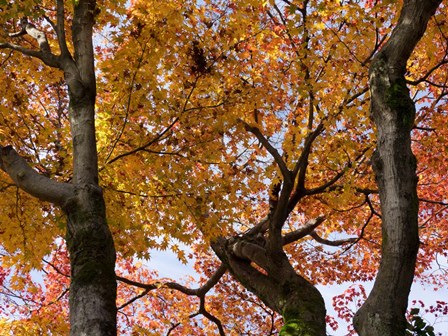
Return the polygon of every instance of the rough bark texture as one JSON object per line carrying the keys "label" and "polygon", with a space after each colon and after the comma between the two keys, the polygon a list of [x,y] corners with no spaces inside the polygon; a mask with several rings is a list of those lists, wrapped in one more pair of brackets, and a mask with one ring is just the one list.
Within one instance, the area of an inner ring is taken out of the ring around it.
{"label": "rough bark texture", "polygon": [[94,114],[96,91],[96,83],[94,69],[94,55],[92,38],[96,1],[80,0],[76,2],[72,27],[73,43],[75,52],[73,60],[64,47],[65,53],[61,62],[69,90],[70,104],[70,118],[73,141],[74,156],[73,183],[75,187],[75,194],[64,207],[68,219],[66,239],[70,254],[71,269],[72,273],[70,291],[70,323],[72,336],[85,335],[99,336],[116,335],[116,283],[114,270],[115,264],[115,251],[112,236],[106,222],[105,206],[102,192],[98,184],[97,152],[95,135]]}
{"label": "rough bark texture", "polygon": [[[309,282],[295,272],[284,252],[273,254],[267,252],[263,245],[262,239],[250,242],[244,240],[238,241],[220,239],[211,245],[215,252],[234,277],[247,289],[253,293],[269,307],[283,316],[284,322],[280,335],[285,336],[289,335],[302,336],[326,336],[326,331],[325,319],[326,313],[324,301],[318,290]],[[263,268],[267,272],[260,272],[260,268],[254,268],[252,262]]]}
{"label": "rough bark texture", "polygon": [[29,49],[9,43],[0,43],[0,48],[8,48],[39,59],[49,66],[63,70],[68,89],[70,122],[73,140],[74,161],[72,183],[59,183],[37,173],[17,153],[11,146],[0,147],[0,166],[21,189],[42,200],[51,202],[62,207],[67,216],[67,245],[70,253],[71,273],[70,298],[70,323],[72,336],[109,336],[116,335],[116,279],[114,270],[116,257],[112,235],[106,222],[105,206],[102,191],[98,184],[98,173],[94,118],[96,93],[96,82],[94,70],[94,53],[92,39],[96,0],[79,0],[74,2],[74,13],[72,27],[74,53],[72,57],[66,42],[64,23],[64,0],[57,0],[57,23],[54,27],[56,31],[61,54],[57,55],[52,53],[44,33],[39,30],[25,19],[21,20],[22,30],[9,36],[14,37],[28,34],[38,42],[40,51]]}
{"label": "rough bark texture", "polygon": [[102,191],[98,186],[86,184],[76,186],[74,197],[69,200],[64,209],[68,218],[66,239],[70,254],[71,272],[70,299],[70,317],[71,335],[96,335],[94,336],[116,335],[116,285],[114,269],[115,265],[115,252],[112,237],[105,219],[105,209]]}
{"label": "rough bark texture", "polygon": [[326,311],[324,301],[319,291],[308,281],[303,277],[296,273],[283,249],[284,245],[294,242],[312,233],[315,228],[323,222],[325,218],[321,216],[308,222],[300,229],[283,235],[282,230],[290,214],[295,208],[299,201],[308,195],[318,194],[337,181],[343,174],[339,174],[316,189],[309,189],[305,187],[306,172],[308,165],[308,159],[314,141],[324,130],[323,124],[319,124],[316,129],[308,134],[302,152],[293,169],[289,169],[281,155],[262,133],[258,128],[247,124],[242,121],[246,130],[252,133],[260,142],[273,158],[281,173],[281,181],[272,183],[270,195],[268,215],[252,228],[242,235],[228,238],[221,237],[212,243],[212,248],[231,274],[247,289],[253,293],[269,307],[283,317],[284,325],[280,332],[281,336],[293,335],[298,336],[326,336]]}
{"label": "rough bark texture", "polygon": [[408,298],[414,275],[415,263],[419,245],[418,228],[418,210],[416,160],[412,152],[410,132],[414,124],[415,106],[409,95],[405,80],[406,62],[425,31],[427,23],[441,1],[421,0],[411,0],[404,2],[398,23],[386,45],[373,59],[370,70],[371,114],[377,127],[377,148],[372,160],[380,195],[382,215],[382,258],[378,274],[373,289],[365,303],[354,317],[355,330],[362,336],[401,336],[405,334],[406,323],[405,314],[407,307]]}

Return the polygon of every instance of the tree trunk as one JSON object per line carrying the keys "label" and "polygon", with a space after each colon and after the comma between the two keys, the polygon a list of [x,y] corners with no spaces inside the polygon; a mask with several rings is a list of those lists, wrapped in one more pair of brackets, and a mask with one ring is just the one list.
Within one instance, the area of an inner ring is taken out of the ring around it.
{"label": "tree trunk", "polygon": [[71,272],[70,297],[70,317],[71,335],[96,335],[100,336],[116,335],[116,283],[114,270],[115,264],[115,250],[111,234],[105,220],[105,207],[101,189],[93,184],[75,187],[75,196],[71,198],[65,208],[68,220],[67,227],[67,243],[70,254]]}
{"label": "tree trunk", "polygon": [[411,133],[415,117],[415,105],[409,95],[405,80],[406,62],[425,31],[428,20],[434,13],[441,1],[421,0],[411,0],[404,2],[398,23],[386,45],[373,59],[370,70],[371,114],[377,127],[377,146],[372,161],[380,196],[382,216],[382,258],[373,289],[366,301],[354,318],[355,330],[362,336],[383,336],[404,335],[406,327],[405,313],[407,308],[408,297],[412,283],[419,244],[418,229],[418,209],[416,161],[411,149]]}
{"label": "tree trunk", "polygon": [[74,197],[68,200],[64,208],[68,219],[66,240],[70,254],[71,272],[70,301],[70,315],[71,335],[108,336],[116,335],[116,282],[114,269],[116,257],[112,235],[106,222],[105,206],[102,191],[98,184],[97,154],[94,122],[96,90],[96,82],[94,68],[94,54],[92,41],[94,18],[96,10],[96,2],[91,0],[79,0],[75,4],[72,33],[75,54],[73,60],[66,50],[62,63],[69,91],[70,103],[70,116],[74,153],[73,183],[75,187]]}
{"label": "tree trunk", "polygon": [[69,111],[73,145],[73,177],[71,183],[60,183],[37,173],[17,153],[11,146],[0,147],[0,168],[4,170],[21,189],[42,200],[51,202],[61,207],[67,215],[66,241],[70,253],[71,273],[70,296],[70,323],[72,336],[109,336],[116,335],[116,279],[114,270],[116,255],[112,236],[106,221],[105,205],[102,191],[98,184],[98,165],[95,132],[95,113],[96,83],[94,67],[94,51],[92,42],[94,19],[97,9],[95,0],[78,0],[73,2],[74,8],[72,27],[72,32],[74,55],[71,54],[66,42],[64,1],[57,0],[57,23],[54,27],[56,31],[60,51],[60,55],[52,54],[46,35],[25,19],[22,20],[22,30],[13,36],[28,34],[39,42],[40,52],[5,43],[1,47],[17,50],[26,55],[38,58],[47,65],[63,70],[69,94]]}
{"label": "tree trunk", "polygon": [[[284,325],[280,332],[280,336],[326,336],[326,324],[325,319],[326,315],[325,304],[320,292],[310,283],[301,276],[297,274],[291,265],[285,253],[279,253],[271,256],[261,245],[254,242],[228,240],[221,238],[212,244],[213,249],[217,255],[235,278],[247,289],[253,293],[270,308],[282,316],[284,320]],[[252,266],[253,261],[268,272],[261,272]]]}

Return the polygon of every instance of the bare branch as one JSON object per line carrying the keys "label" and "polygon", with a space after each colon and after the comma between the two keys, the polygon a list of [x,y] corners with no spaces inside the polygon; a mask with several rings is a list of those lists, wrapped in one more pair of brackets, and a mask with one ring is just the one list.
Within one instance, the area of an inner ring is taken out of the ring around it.
{"label": "bare branch", "polygon": [[296,187],[289,201],[288,207],[288,211],[292,211],[298,202],[305,194],[305,186],[306,174],[308,163],[309,156],[311,152],[312,146],[317,137],[324,131],[324,126],[321,122],[316,129],[312,132],[308,134],[305,140],[305,144],[301,154],[294,168],[293,173],[293,178],[297,178],[295,177],[298,176],[297,183]]}
{"label": "bare branch", "polygon": [[[225,336],[225,333],[223,328],[222,323],[219,319],[207,311],[205,307],[205,298],[201,296],[200,301],[200,306],[198,312],[189,315],[190,319],[195,317],[199,315],[203,315],[204,317],[208,319],[218,327],[218,329],[220,336]],[[170,335],[172,331],[182,324],[183,323],[179,322],[177,323],[172,325],[172,326],[168,331],[166,335]]]}
{"label": "bare branch", "polygon": [[20,20],[21,31],[14,33],[8,35],[11,37],[16,37],[21,36],[27,34],[36,40],[39,46],[40,51],[36,51],[31,49],[25,48],[15,44],[7,43],[0,43],[0,49],[10,49],[18,51],[25,55],[37,58],[44,62],[46,65],[57,68],[61,68],[59,58],[55,55],[51,53],[51,50],[47,39],[45,33],[38,29],[32,24],[28,22],[26,17]]}
{"label": "bare branch", "polygon": [[30,49],[15,44],[9,43],[0,43],[0,49],[9,49],[21,52],[22,54],[40,59],[42,61],[47,65],[56,68],[60,68],[60,64],[58,59],[55,55],[51,54],[50,55],[43,53],[43,52]]}
{"label": "bare branch", "polygon": [[264,147],[272,156],[279,167],[285,182],[292,183],[292,176],[291,171],[289,171],[284,160],[282,158],[278,151],[273,147],[265,136],[261,133],[260,129],[254,126],[251,126],[243,120],[239,119],[240,122],[242,122],[246,130],[254,134]]}
{"label": "bare branch", "polygon": [[[168,330],[166,334],[166,336],[169,336],[171,333],[173,331],[183,323],[180,322],[178,322],[174,324],[172,322],[171,325],[172,325]],[[201,314],[197,312],[192,314],[191,314],[187,317],[190,319],[195,317]]]}
{"label": "bare branch", "polygon": [[422,202],[433,204],[436,204],[444,206],[448,206],[448,203],[447,202],[431,200],[429,199],[419,198],[419,201]]}
{"label": "bare branch", "polygon": [[64,20],[65,15],[64,14],[64,0],[57,0],[57,17],[56,32],[58,39],[59,46],[61,51],[61,55],[62,57],[66,57],[71,56],[67,46],[65,31]]}
{"label": "bare branch", "polygon": [[117,275],[116,278],[117,280],[127,284],[147,290],[146,295],[149,291],[160,288],[168,288],[172,289],[177,290],[187,295],[204,296],[212,287],[216,285],[221,278],[223,276],[227,269],[225,265],[221,264],[215,272],[209,279],[207,282],[200,287],[195,289],[191,289],[189,288],[174,282],[168,282],[164,283],[160,282],[150,283],[152,284],[146,284],[131,280]]}
{"label": "bare branch", "polygon": [[339,172],[331,179],[329,181],[318,187],[306,190],[306,195],[315,195],[323,192],[328,188],[334,184],[345,174],[346,170],[347,169],[344,169]]}
{"label": "bare branch", "polygon": [[41,200],[50,202],[59,205],[64,205],[67,200],[74,195],[74,187],[70,184],[58,182],[39,174],[29,166],[25,160],[10,146],[4,147],[0,146],[0,168],[6,172],[18,187]]}
{"label": "bare branch", "polygon": [[222,263],[219,267],[206,283],[201,286],[197,291],[199,296],[200,295],[205,295],[210,289],[214,287],[225,273],[227,271],[227,267],[223,264]]}
{"label": "bare branch", "polygon": [[143,60],[146,49],[146,44],[145,44],[142,51],[135,70],[134,71],[129,87],[128,99],[127,100],[125,113],[124,120],[123,124],[119,132],[105,161],[107,162],[115,149],[117,144],[120,140],[125,130],[128,123],[133,92],[134,92],[134,85]]}
{"label": "bare branch", "polygon": [[133,154],[137,153],[137,152],[145,150],[145,149],[153,144],[158,142],[168,131],[172,129],[179,119],[179,117],[176,117],[170,125],[164,130],[160,133],[156,135],[156,137],[152,139],[145,144],[134,149],[128,152],[120,154],[107,162],[109,164],[110,164],[120,159]]}
{"label": "bare branch", "polygon": [[[120,310],[146,295],[151,291],[160,288],[167,288],[177,290],[187,295],[192,295],[200,297],[200,306],[198,312],[190,315],[189,318],[192,318],[200,314],[201,314],[208,319],[217,325],[220,335],[225,335],[221,321],[206,310],[205,305],[205,296],[211,288],[215,286],[227,270],[226,265],[221,264],[215,272],[209,279],[207,282],[197,289],[191,289],[174,282],[168,282],[164,283],[158,282],[150,284],[145,284],[131,280],[125,278],[117,275],[116,279],[122,282],[136,287],[143,288],[143,292],[129,300],[117,309]],[[177,323],[170,328],[167,334],[168,335],[181,323]]]}
{"label": "bare branch", "polygon": [[324,216],[320,216],[316,218],[308,221],[304,226],[297,230],[287,233],[283,238],[283,245],[286,245],[298,240],[312,233],[316,227],[317,227],[322,223],[325,221],[326,217]]}
{"label": "bare branch", "polygon": [[[352,168],[353,164],[350,159],[349,160],[344,168],[340,171],[331,179],[322,185],[318,187],[306,190],[305,189],[305,194],[308,195],[314,195],[319,194],[323,192],[328,188],[335,184],[347,171],[348,169]],[[356,162],[361,159],[364,155],[370,148],[370,146],[367,146],[366,148],[361,151],[355,159],[354,161]]]}
{"label": "bare branch", "polygon": [[[147,295],[152,289],[146,288],[143,292],[136,296],[131,299],[120,306],[116,308],[118,309],[116,310],[120,310],[131,304],[137,300]],[[118,277],[117,278],[118,280]]]}
{"label": "bare branch", "polygon": [[59,274],[67,278],[70,278],[70,275],[65,273],[58,268],[57,266],[52,263],[48,261],[43,258],[42,257],[42,261],[50,266]]}
{"label": "bare branch", "polygon": [[447,64],[448,64],[448,59],[444,58],[440,61],[440,62],[427,71],[427,73],[420,78],[414,81],[407,80],[406,83],[410,85],[417,85],[421,83],[426,81],[431,74],[436,70],[440,68],[442,65]]}
{"label": "bare branch", "polygon": [[257,224],[252,228],[248,230],[248,231],[244,233],[244,236],[252,236],[256,235],[260,233],[264,233],[268,229],[269,225],[270,218],[272,214],[270,213]]}
{"label": "bare branch", "polygon": [[207,311],[205,307],[205,297],[201,297],[200,302],[200,306],[199,313],[214,323],[215,323],[218,328],[220,336],[225,336],[225,334],[221,321],[216,317]]}
{"label": "bare branch", "polygon": [[330,246],[340,246],[349,243],[353,243],[359,240],[359,238],[358,237],[354,237],[345,239],[335,240],[331,240],[325,239],[321,237],[314,231],[310,233],[310,235],[313,239],[322,244]]}

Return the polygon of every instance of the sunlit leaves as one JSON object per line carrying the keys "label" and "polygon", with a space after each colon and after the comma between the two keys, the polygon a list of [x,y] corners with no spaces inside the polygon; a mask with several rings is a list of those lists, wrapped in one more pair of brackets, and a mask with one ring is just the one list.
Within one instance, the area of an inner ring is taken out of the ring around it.
{"label": "sunlit leaves", "polygon": [[[322,123],[324,131],[314,140],[306,165],[304,188],[310,192],[301,199],[284,226],[284,233],[299,229],[308,220],[324,214],[327,220],[315,230],[323,239],[360,238],[355,244],[328,248],[308,237],[285,248],[295,269],[315,284],[325,284],[372,280],[380,257],[380,209],[370,162],[375,141],[369,116],[368,69],[370,59],[390,34],[399,2],[311,1],[303,2],[271,1],[99,1],[96,16],[95,50],[98,84],[96,110],[97,145],[99,153],[100,183],[106,199],[108,220],[120,258],[118,269],[136,280],[148,283],[156,280],[156,274],[132,262],[151,258],[151,249],[171,250],[184,262],[195,257],[198,261],[197,268],[205,281],[216,267],[208,245],[215,237],[240,234],[250,229],[268,213],[272,186],[282,181],[279,165],[258,138],[247,129],[255,127],[279,154],[289,170],[293,170],[304,150],[307,137]],[[421,198],[421,253],[416,275],[439,286],[446,282],[446,272],[427,275],[437,256],[446,256],[447,221],[446,150],[446,53],[446,8],[442,8],[428,27],[428,31],[409,64],[407,77],[418,105],[417,127],[413,132],[414,147],[419,163],[419,194]],[[2,144],[11,144],[44,175],[66,182],[70,182],[72,161],[67,94],[62,73],[46,67],[38,60],[2,49],[0,55],[1,73],[0,137]],[[16,290],[38,296],[44,291],[25,275],[32,267],[39,267],[44,256],[67,258],[63,248],[51,255],[52,245],[63,234],[65,222],[60,212],[19,192],[6,176],[1,175],[0,228],[2,255],[0,281],[12,280]],[[122,308],[122,331],[150,335],[154,331],[193,334],[200,326],[212,334],[217,326],[198,317],[188,319],[199,302],[162,287],[135,303]],[[207,308],[240,334],[254,329],[253,334],[264,334],[278,326],[278,318],[227,276],[207,300]],[[27,323],[1,319],[1,330],[13,330],[16,334],[37,333],[39,320],[65,335],[66,323],[45,320],[63,308],[68,280],[45,267],[47,294],[43,309]],[[34,23],[47,32],[53,52],[59,54],[55,33],[41,13],[55,21],[55,2],[22,1],[12,3],[0,2],[0,19],[5,32],[16,31],[17,18],[30,13]],[[120,285],[119,306],[142,293],[135,288]],[[23,37],[14,42],[36,49],[33,39]],[[68,0],[65,12],[66,25],[70,22],[73,7]],[[254,325],[248,325],[240,316],[249,316]],[[22,268],[10,274],[12,265]],[[29,311],[20,315],[25,319],[32,315]],[[67,29],[67,39],[70,47],[71,33]],[[9,274],[2,280],[3,268]],[[0,39],[9,39],[3,32]]]}

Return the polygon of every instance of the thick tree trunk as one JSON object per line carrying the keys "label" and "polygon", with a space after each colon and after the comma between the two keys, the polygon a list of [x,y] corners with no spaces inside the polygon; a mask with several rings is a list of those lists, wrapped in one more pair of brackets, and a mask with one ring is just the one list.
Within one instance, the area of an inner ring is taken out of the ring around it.
{"label": "thick tree trunk", "polygon": [[[325,321],[326,313],[324,301],[320,293],[312,284],[296,273],[285,254],[281,253],[274,255],[269,255],[263,247],[253,242],[237,241],[221,239],[212,244],[214,251],[235,278],[247,289],[253,293],[270,308],[281,315],[284,320],[284,325],[280,333],[281,336],[326,336],[326,325]],[[252,261],[263,267],[268,272],[261,272],[253,266]]]}
{"label": "thick tree trunk", "polygon": [[115,264],[115,250],[111,234],[105,220],[105,209],[102,191],[98,186],[86,184],[75,186],[75,196],[69,200],[65,207],[68,220],[67,227],[67,243],[70,254],[71,272],[70,299],[70,317],[71,335],[87,335],[97,336],[116,335],[116,283],[114,270]]}
{"label": "thick tree trunk", "polygon": [[94,70],[94,55],[92,39],[96,2],[92,0],[80,0],[76,2],[72,27],[73,43],[75,52],[73,59],[66,48],[61,61],[69,91],[70,105],[70,119],[73,142],[74,157],[73,182],[75,187],[74,196],[63,206],[68,219],[66,240],[70,254],[71,272],[70,301],[70,315],[71,335],[108,336],[116,335],[116,281],[114,269],[116,257],[112,235],[106,222],[105,206],[102,191],[98,184],[98,170],[94,118],[95,112],[96,82]]}
{"label": "thick tree trunk", "polygon": [[94,67],[93,27],[97,10],[95,0],[78,0],[73,2],[74,10],[72,26],[74,56],[70,52],[66,41],[64,0],[57,0],[57,23],[54,27],[56,31],[60,51],[60,55],[53,54],[44,32],[40,31],[26,19],[22,19],[22,30],[10,36],[18,36],[28,34],[38,42],[40,51],[33,50],[7,43],[1,43],[0,48],[9,48],[40,59],[47,65],[62,70],[68,87],[70,105],[69,109],[70,121],[73,143],[73,177],[71,183],[60,183],[37,173],[17,153],[11,146],[0,147],[0,169],[4,170],[21,189],[42,200],[51,202],[61,207],[67,215],[67,243],[70,254],[71,272],[70,299],[70,320],[72,336],[109,336],[116,335],[116,279],[114,270],[116,255],[112,236],[106,221],[105,205],[102,191],[98,184],[98,165],[95,132],[95,113],[96,83]]}
{"label": "thick tree trunk", "polygon": [[418,229],[418,210],[416,160],[411,150],[411,139],[410,134],[415,118],[415,106],[409,95],[405,80],[406,63],[417,43],[424,33],[428,20],[434,13],[441,1],[421,0],[405,1],[397,26],[394,30],[390,39],[380,53],[375,56],[370,69],[371,113],[377,127],[377,148],[372,160],[380,195],[382,215],[382,259],[374,286],[367,300],[355,316],[354,323],[356,331],[362,336],[383,336],[404,335],[406,327],[405,313],[407,308],[408,297],[412,283],[419,244]]}

